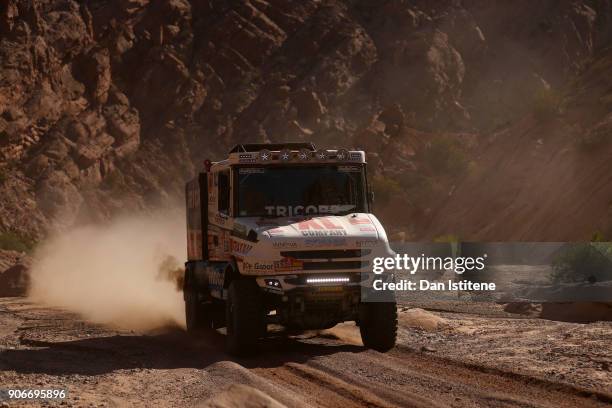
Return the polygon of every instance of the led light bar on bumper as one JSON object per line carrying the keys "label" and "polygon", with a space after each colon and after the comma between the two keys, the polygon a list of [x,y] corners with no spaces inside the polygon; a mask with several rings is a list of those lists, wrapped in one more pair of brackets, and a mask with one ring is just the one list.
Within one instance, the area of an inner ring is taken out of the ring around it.
{"label": "led light bar on bumper", "polygon": [[306,283],[310,284],[331,283],[346,283],[350,282],[350,278],[348,277],[315,277],[311,278],[306,278]]}

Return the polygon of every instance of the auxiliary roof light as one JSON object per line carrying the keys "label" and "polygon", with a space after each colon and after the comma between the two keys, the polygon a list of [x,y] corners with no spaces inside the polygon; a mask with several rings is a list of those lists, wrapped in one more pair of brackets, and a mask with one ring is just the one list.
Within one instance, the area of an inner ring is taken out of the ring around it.
{"label": "auxiliary roof light", "polygon": [[272,159],[272,154],[269,150],[265,149],[263,149],[259,151],[259,153],[258,157],[260,161],[271,161]]}
{"label": "auxiliary roof light", "polygon": [[336,153],[336,159],[342,161],[348,160],[349,158],[349,154],[348,150],[344,149],[338,149]]}
{"label": "auxiliary roof light", "polygon": [[321,149],[316,152],[316,158],[319,160],[325,160],[328,158],[329,154],[329,152],[328,151],[324,149]]}
{"label": "auxiliary roof light", "polygon": [[284,149],[279,152],[279,159],[282,161],[290,161],[292,158],[292,152],[288,149]]}
{"label": "auxiliary roof light", "polygon": [[309,160],[311,156],[311,154],[310,150],[306,149],[300,149],[298,153],[298,158],[303,161]]}

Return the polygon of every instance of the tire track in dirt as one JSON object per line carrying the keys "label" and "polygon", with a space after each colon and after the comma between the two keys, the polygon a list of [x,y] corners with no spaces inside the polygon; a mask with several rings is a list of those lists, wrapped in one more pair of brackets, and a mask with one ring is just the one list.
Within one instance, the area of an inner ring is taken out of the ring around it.
{"label": "tire track in dirt", "polygon": [[[344,406],[404,406],[427,407],[453,406],[536,407],[590,407],[607,406],[610,401],[606,395],[529,377],[468,366],[401,347],[387,355],[371,351],[364,351],[360,353],[341,353],[311,359],[304,364],[288,363],[281,367],[270,369],[255,369],[257,373],[275,382],[287,382],[289,386],[305,395],[324,395],[330,391],[341,396],[352,396]],[[319,406],[335,406],[342,401],[333,402],[326,398],[316,401]]]}
{"label": "tire track in dirt", "polygon": [[[573,407],[578,406],[605,406],[604,402],[595,401],[588,396],[578,395],[570,390],[551,390],[533,379],[523,378],[519,379],[468,368],[450,361],[419,353],[400,349],[385,355],[374,352],[366,352],[358,357],[349,355],[337,360],[333,365],[324,360],[311,362],[315,366],[346,381],[359,382],[363,386],[392,401],[399,403],[416,395],[423,396],[435,396],[436,403],[429,406],[444,405],[527,406]],[[367,367],[367,371],[356,371],[350,367]]]}
{"label": "tire track in dirt", "polygon": [[326,407],[373,407],[371,406],[390,408],[399,406],[383,399],[366,389],[357,385],[353,385],[322,370],[317,369],[305,364],[289,363],[277,368],[253,369],[257,374],[276,384],[282,384],[293,392],[301,394],[303,398],[315,406]]}

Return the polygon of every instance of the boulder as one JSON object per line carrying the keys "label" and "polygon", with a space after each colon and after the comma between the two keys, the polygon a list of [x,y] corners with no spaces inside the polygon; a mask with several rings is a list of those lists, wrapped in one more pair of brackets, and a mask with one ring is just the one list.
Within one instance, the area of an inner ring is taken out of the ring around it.
{"label": "boulder", "polygon": [[26,254],[16,251],[4,250],[0,250],[0,297],[7,296],[22,296],[26,295],[30,283],[29,270],[31,260]]}
{"label": "boulder", "polygon": [[411,309],[403,310],[399,313],[398,319],[401,324],[409,327],[418,328],[428,331],[434,331],[438,330],[448,323],[447,320],[435,314],[419,308],[415,308]]}
{"label": "boulder", "polygon": [[0,271],[0,297],[5,297],[26,296],[30,283],[29,269],[25,265],[17,264],[3,271]]}
{"label": "boulder", "polygon": [[586,323],[600,321],[612,321],[612,302],[547,302],[542,304],[542,309],[540,314],[540,318],[559,321]]}

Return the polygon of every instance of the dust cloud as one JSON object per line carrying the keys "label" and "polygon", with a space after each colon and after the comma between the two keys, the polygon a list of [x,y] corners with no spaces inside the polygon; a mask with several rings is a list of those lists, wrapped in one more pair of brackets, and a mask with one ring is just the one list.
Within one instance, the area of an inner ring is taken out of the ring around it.
{"label": "dust cloud", "polygon": [[77,227],[52,236],[36,250],[31,273],[31,287],[29,295],[34,301],[76,312],[91,321],[125,329],[144,330],[170,326],[184,327],[184,312],[182,294],[178,289],[177,272],[181,270],[181,261],[186,257],[184,212],[176,211],[168,211],[144,216],[126,216],[103,225],[90,225]]}

